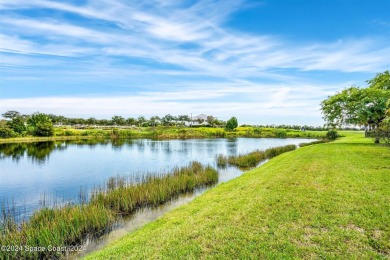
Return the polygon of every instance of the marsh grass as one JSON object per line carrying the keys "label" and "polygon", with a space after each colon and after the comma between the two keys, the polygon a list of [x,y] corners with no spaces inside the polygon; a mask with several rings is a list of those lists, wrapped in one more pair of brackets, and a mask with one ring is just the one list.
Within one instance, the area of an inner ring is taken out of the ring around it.
{"label": "marsh grass", "polygon": [[261,161],[272,158],[278,155],[286,152],[291,151],[296,149],[296,145],[285,145],[287,146],[276,147],[267,149],[263,151],[259,150],[254,151],[247,154],[234,156],[230,156],[218,155],[217,160],[217,165],[220,167],[225,167],[229,165],[232,165],[245,168],[250,167],[254,167],[258,165]]}
{"label": "marsh grass", "polygon": [[218,172],[209,166],[203,166],[198,162],[192,162],[188,167],[177,168],[173,170],[172,174],[163,176],[157,175],[144,175],[141,180],[136,181],[127,179],[119,176],[109,179],[105,187],[98,188],[92,195],[90,204],[104,205],[105,208],[111,209],[119,213],[125,214],[129,214],[142,207],[147,206],[155,206],[163,203],[169,200],[173,197],[181,193],[192,191],[196,188],[202,186],[218,182]]}
{"label": "marsh grass", "polygon": [[[182,193],[193,190],[198,187],[218,182],[218,172],[209,166],[203,166],[198,162],[193,162],[189,166],[175,169],[169,174],[148,174],[137,179],[131,179],[121,176],[110,178],[105,185],[97,189],[93,192],[89,201],[87,202],[85,191],[80,190],[79,199],[83,203],[79,205],[71,204],[49,208],[44,208],[35,212],[28,221],[19,223],[15,220],[12,207],[2,207],[2,219],[0,227],[0,244],[7,246],[21,246],[31,248],[49,248],[49,246],[62,247],[80,244],[87,235],[96,235],[110,229],[119,215],[132,213],[142,207],[159,205]],[[42,251],[12,250],[14,251],[0,251],[0,259],[56,259],[64,256],[64,252],[50,251],[46,250]]]}

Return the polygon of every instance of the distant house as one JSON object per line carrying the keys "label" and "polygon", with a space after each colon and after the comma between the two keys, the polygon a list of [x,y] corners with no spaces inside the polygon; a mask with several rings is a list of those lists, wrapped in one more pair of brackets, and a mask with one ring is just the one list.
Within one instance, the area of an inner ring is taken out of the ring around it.
{"label": "distant house", "polygon": [[186,122],[186,125],[189,126],[209,126],[209,122],[208,124],[207,119],[208,116],[204,114],[201,114],[191,118],[193,119],[189,122]]}
{"label": "distant house", "polygon": [[207,121],[207,115],[203,114],[201,114],[192,118],[192,121]]}

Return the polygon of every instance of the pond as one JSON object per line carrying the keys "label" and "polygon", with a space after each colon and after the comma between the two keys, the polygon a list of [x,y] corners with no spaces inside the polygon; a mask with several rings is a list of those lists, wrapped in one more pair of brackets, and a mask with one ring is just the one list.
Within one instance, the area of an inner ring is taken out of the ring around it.
{"label": "pond", "polygon": [[[267,148],[314,141],[310,139],[243,138],[227,139],[216,139],[159,140],[141,139],[98,140],[59,141],[45,142],[0,144],[0,196],[1,202],[13,206],[18,220],[28,218],[34,210],[46,205],[58,204],[78,201],[80,194],[87,194],[94,188],[105,183],[111,176],[135,176],[147,173],[167,173],[175,167],[188,165],[192,161],[196,161],[216,167],[216,158],[217,154],[232,155],[247,153],[258,149],[262,150]],[[230,168],[220,171],[220,181],[225,181],[233,178],[243,173],[237,169]]]}

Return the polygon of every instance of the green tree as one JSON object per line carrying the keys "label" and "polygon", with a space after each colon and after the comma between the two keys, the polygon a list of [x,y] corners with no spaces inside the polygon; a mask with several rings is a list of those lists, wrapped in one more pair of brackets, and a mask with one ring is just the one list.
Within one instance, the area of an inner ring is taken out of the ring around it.
{"label": "green tree", "polygon": [[147,121],[145,117],[143,116],[139,116],[137,120],[137,125],[138,123],[139,127],[144,126],[145,123],[147,123]]}
{"label": "green tree", "polygon": [[101,120],[97,120],[97,124],[101,126],[107,126],[112,125],[112,121],[111,120],[103,119],[99,119]]}
{"label": "green tree", "polygon": [[216,118],[215,117],[212,123],[213,126],[216,126],[221,127],[226,126],[226,122],[222,120],[219,120]]}
{"label": "green tree", "polygon": [[52,114],[48,114],[48,116],[53,124],[62,124],[66,122],[66,118],[64,116],[60,116]]}
{"label": "green tree", "polygon": [[185,122],[189,122],[191,120],[189,116],[187,115],[180,115],[177,117],[179,121]]}
{"label": "green tree", "polygon": [[374,88],[379,89],[390,91],[390,74],[388,70],[382,73],[378,73],[373,79],[367,81],[367,84],[368,82],[370,88]]}
{"label": "green tree", "polygon": [[185,125],[187,123],[185,122],[190,122],[191,120],[189,116],[187,115],[179,115],[178,114],[177,119],[181,125]]}
{"label": "green tree", "polygon": [[175,120],[175,117],[170,114],[169,114],[165,115],[165,116],[161,118],[161,121],[164,126],[168,126],[172,125],[174,120]]}
{"label": "green tree", "polygon": [[203,124],[201,123],[205,122],[205,120],[200,118],[196,120],[198,121],[197,122],[200,124]]}
{"label": "green tree", "polygon": [[25,124],[25,118],[21,116],[17,116],[13,118],[11,118],[13,119],[7,122],[8,125],[15,133],[22,134],[27,130],[27,128]]}
{"label": "green tree", "polygon": [[113,116],[112,119],[113,124],[116,125],[125,125],[126,123],[125,117],[124,119],[122,116]]}
{"label": "green tree", "polygon": [[46,122],[38,122],[35,127],[34,131],[34,135],[36,136],[40,136],[44,137],[53,136],[54,134],[54,128],[52,123],[48,121]]}
{"label": "green tree", "polygon": [[86,122],[88,125],[96,125],[97,124],[97,120],[93,117],[91,117],[87,119]]}
{"label": "green tree", "polygon": [[49,116],[43,113],[36,112],[29,117],[27,121],[28,125],[34,127],[33,134],[36,136],[53,136],[54,132],[54,127]]}
{"label": "green tree", "polygon": [[234,130],[237,126],[238,128],[238,122],[236,117],[231,117],[227,122],[225,127],[226,129],[232,131],[230,130]]}
{"label": "green tree", "polygon": [[161,117],[156,116],[152,116],[149,120],[149,125],[154,127],[159,124],[161,119],[159,118]]}
{"label": "green tree", "polygon": [[387,122],[385,123],[390,123],[390,98],[387,102],[386,106],[387,104],[387,108],[385,116],[386,115],[385,121]]}
{"label": "green tree", "polygon": [[5,120],[0,120],[0,138],[5,138],[16,137],[17,135],[9,126],[7,121]]}
{"label": "green tree", "polygon": [[130,117],[126,119],[126,124],[130,126],[135,125],[137,120],[134,118]]}
{"label": "green tree", "polygon": [[34,127],[39,123],[47,122],[51,122],[51,120],[49,116],[46,114],[37,112],[35,113],[34,113],[30,116],[29,117],[27,121],[28,125],[34,126]]}
{"label": "green tree", "polygon": [[[365,126],[367,131],[378,129],[386,119],[387,115],[387,111],[389,108],[388,103],[390,99],[390,76],[388,70],[383,73],[378,73],[372,80],[368,80],[367,83],[369,84],[368,88],[360,88],[355,86],[345,89],[339,93],[336,94],[321,102],[321,107],[324,118],[328,125],[334,127],[338,127],[349,124]],[[374,142],[380,142],[377,137]]]}
{"label": "green tree", "polygon": [[361,89],[354,86],[334,95],[321,102],[321,108],[325,120],[331,127],[341,127],[342,125],[351,124],[365,126],[370,130],[378,127],[385,117],[385,112],[387,108],[386,103],[390,97],[390,91],[388,91],[376,88],[369,88]]}
{"label": "green tree", "polygon": [[11,111],[8,111],[2,114],[2,115],[4,118],[13,119],[13,118],[21,116],[21,114],[17,111],[9,110]]}
{"label": "green tree", "polygon": [[26,116],[22,115],[19,112],[11,110],[2,114],[3,117],[9,119],[11,119],[6,122],[6,124],[14,133],[19,134],[24,134],[26,131],[27,130],[26,125]]}
{"label": "green tree", "polygon": [[214,123],[215,119],[212,115],[208,115],[206,120],[207,122],[210,126],[214,126]]}

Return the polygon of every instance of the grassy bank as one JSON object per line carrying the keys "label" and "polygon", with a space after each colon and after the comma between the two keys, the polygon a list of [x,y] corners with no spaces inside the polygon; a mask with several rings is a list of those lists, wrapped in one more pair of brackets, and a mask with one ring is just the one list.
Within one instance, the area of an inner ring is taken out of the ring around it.
{"label": "grassy bank", "polygon": [[[78,205],[69,205],[57,208],[46,208],[35,212],[28,222],[17,224],[12,217],[12,213],[4,215],[0,227],[0,245],[16,248],[22,246],[24,250],[0,250],[0,259],[49,259],[61,257],[64,252],[49,251],[51,246],[61,247],[79,244],[87,234],[94,234],[110,228],[118,214],[129,214],[142,207],[158,205],[180,194],[201,186],[218,182],[218,173],[214,168],[202,166],[200,163],[194,162],[188,166],[175,169],[171,174],[163,175],[149,175],[137,182],[133,182],[122,177],[112,178],[108,181],[106,186],[96,190],[88,204]],[[34,251],[26,250],[26,248],[36,249]],[[43,247],[47,250],[37,250]]]}
{"label": "grassy bank", "polygon": [[303,131],[288,129],[265,128],[245,127],[239,127],[232,131],[227,131],[223,128],[201,127],[197,128],[179,127],[144,127],[128,129],[105,129],[107,130],[92,129],[55,128],[54,136],[50,137],[35,137],[29,136],[14,138],[0,138],[0,143],[29,142],[64,140],[71,140],[97,138],[141,138],[164,139],[175,139],[198,138],[232,138],[236,137],[291,138],[322,138],[326,136],[326,131]]}
{"label": "grassy bank", "polygon": [[210,190],[190,203],[164,215],[162,218],[90,255],[86,259],[140,259],[161,258],[172,259],[205,258],[210,257],[223,259],[252,258],[256,259],[295,258],[360,259],[382,259],[390,257],[390,170],[390,147],[372,144],[372,139],[364,139],[362,133],[348,133],[346,137],[331,143],[318,144],[304,147],[292,152],[278,156],[259,168],[250,171],[238,178]]}

